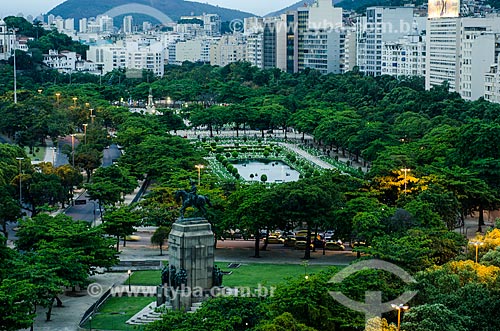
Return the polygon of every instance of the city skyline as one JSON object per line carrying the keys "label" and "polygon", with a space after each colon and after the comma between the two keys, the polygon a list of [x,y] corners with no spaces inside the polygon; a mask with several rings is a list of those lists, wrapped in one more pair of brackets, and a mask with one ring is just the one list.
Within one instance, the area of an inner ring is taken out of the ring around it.
{"label": "city skyline", "polygon": [[[280,10],[297,2],[296,0],[275,0],[271,1],[265,0],[254,0],[249,2],[245,1],[223,0],[190,0],[194,2],[205,3],[226,8],[239,10],[256,14],[262,16],[274,11]],[[21,13],[25,16],[29,15],[36,16],[47,13],[56,6],[66,1],[67,0],[17,0],[19,1],[5,3],[0,10],[0,17],[15,16]]]}

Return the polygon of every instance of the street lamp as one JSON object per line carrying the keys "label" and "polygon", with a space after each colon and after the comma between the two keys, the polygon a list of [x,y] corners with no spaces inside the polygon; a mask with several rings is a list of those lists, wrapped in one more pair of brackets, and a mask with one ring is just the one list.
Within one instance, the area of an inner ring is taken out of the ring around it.
{"label": "street lamp", "polygon": [[87,140],[87,128],[88,124],[86,122],[84,125],[83,123],[84,131],[84,143],[86,146]]}
{"label": "street lamp", "polygon": [[485,245],[484,244],[484,243],[480,241],[471,241],[470,244],[475,246],[475,262],[477,265],[478,261],[478,252],[479,246]]}
{"label": "street lamp", "polygon": [[131,284],[130,282],[131,272],[132,274],[131,270],[128,270],[128,288],[130,293],[131,291]]}
{"label": "street lamp", "polygon": [[22,209],[22,175],[21,177],[22,168],[21,161],[25,159],[22,157],[16,157],[16,161],[17,159],[19,163],[19,203]]}
{"label": "street lamp", "polygon": [[50,147],[51,150],[52,148],[52,164],[54,168],[55,166],[55,156],[57,148],[58,147]]}
{"label": "street lamp", "polygon": [[59,104],[61,93],[57,92],[58,93],[55,93],[57,105],[59,105]]}
{"label": "street lamp", "polygon": [[397,305],[393,304],[391,304],[392,308],[398,311],[398,318],[397,331],[400,331],[400,327],[401,311],[404,310],[408,310],[409,308],[409,306],[406,306],[402,304]]}
{"label": "street lamp", "polygon": [[75,164],[74,162],[75,146],[75,135],[73,134],[71,134],[72,151],[72,165],[74,169]]}
{"label": "street lamp", "polygon": [[79,99],[77,97],[73,97],[72,99],[74,103],[74,107],[76,107],[76,101]]}
{"label": "street lamp", "polygon": [[16,56],[16,30],[18,30],[14,28],[10,30],[13,34],[13,68],[14,88],[14,103],[17,104],[17,75]]}
{"label": "street lamp", "polygon": [[407,172],[411,171],[411,169],[405,168],[400,170],[404,172],[404,192],[406,195],[407,187]]}
{"label": "street lamp", "polygon": [[43,91],[42,89],[38,89],[37,91],[40,95]]}
{"label": "street lamp", "polygon": [[94,122],[95,115],[93,115],[93,110],[95,110],[91,108],[89,109],[90,113],[91,123],[93,126]]}
{"label": "street lamp", "polygon": [[90,316],[89,319],[89,331],[92,331],[92,316]]}
{"label": "street lamp", "polygon": [[302,264],[304,267],[304,276],[305,280],[308,280],[309,277],[307,273],[308,262],[306,259]]}
{"label": "street lamp", "polygon": [[195,168],[199,169],[198,170],[198,186],[202,185],[201,184],[201,169],[204,168],[204,165],[200,164],[196,165],[195,164]]}

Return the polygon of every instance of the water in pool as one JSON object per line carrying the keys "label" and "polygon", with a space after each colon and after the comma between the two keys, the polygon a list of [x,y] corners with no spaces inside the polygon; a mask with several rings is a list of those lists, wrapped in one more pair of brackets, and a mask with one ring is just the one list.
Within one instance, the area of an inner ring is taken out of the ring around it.
{"label": "water in pool", "polygon": [[239,174],[247,181],[260,181],[261,177],[264,173],[267,177],[267,183],[280,182],[287,182],[298,181],[300,173],[281,161],[270,161],[266,162],[259,160],[244,160],[233,163],[234,167],[238,169]]}

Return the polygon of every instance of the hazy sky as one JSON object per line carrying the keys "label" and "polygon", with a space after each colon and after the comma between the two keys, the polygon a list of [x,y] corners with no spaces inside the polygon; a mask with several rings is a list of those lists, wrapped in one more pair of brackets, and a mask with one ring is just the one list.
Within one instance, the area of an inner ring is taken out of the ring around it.
{"label": "hazy sky", "polygon": [[[207,3],[223,7],[242,10],[260,15],[263,15],[273,11],[281,9],[298,1],[295,0],[190,0],[196,2]],[[3,17],[11,15],[16,15],[22,12],[25,16],[30,14],[36,16],[41,13],[46,13],[65,0],[1,0],[2,4],[0,6],[0,17]],[[99,2],[104,0],[95,0]]]}

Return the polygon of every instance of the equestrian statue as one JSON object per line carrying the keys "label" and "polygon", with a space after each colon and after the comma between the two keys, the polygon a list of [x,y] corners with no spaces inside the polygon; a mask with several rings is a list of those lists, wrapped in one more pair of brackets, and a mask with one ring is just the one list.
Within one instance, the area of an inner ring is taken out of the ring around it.
{"label": "equestrian statue", "polygon": [[190,191],[183,190],[179,190],[175,191],[175,200],[179,202],[179,198],[182,198],[182,206],[180,210],[180,220],[182,221],[184,218],[184,213],[187,207],[193,207],[197,209],[204,217],[207,212],[205,205],[212,206],[211,202],[207,196],[197,194],[197,188],[194,181],[190,179],[191,189]]}

